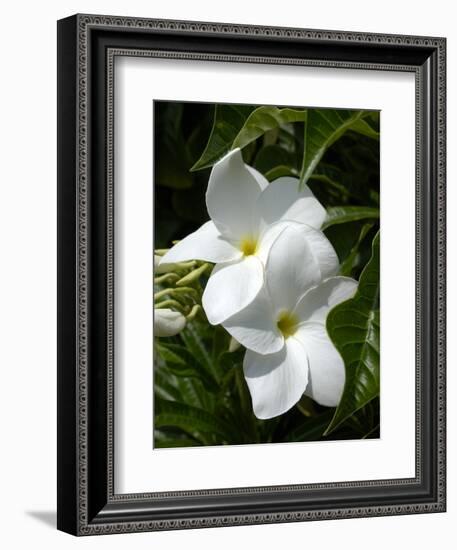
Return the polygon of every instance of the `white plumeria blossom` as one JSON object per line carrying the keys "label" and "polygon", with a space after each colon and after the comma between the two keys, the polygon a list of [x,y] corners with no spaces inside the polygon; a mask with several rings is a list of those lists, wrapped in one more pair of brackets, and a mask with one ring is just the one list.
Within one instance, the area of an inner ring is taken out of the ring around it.
{"label": "white plumeria blossom", "polygon": [[183,330],[186,325],[186,318],[179,312],[166,308],[161,309],[159,308],[154,310],[154,335],[158,337],[167,337],[174,336]]}
{"label": "white plumeria blossom", "polygon": [[345,382],[345,372],[343,360],[329,338],[325,325],[327,314],[335,305],[352,297],[357,289],[357,282],[351,278],[339,276],[326,278],[314,256],[312,248],[305,237],[310,228],[301,224],[296,224],[285,229],[277,238],[271,247],[265,270],[265,286],[253,301],[243,310],[222,324],[233,337],[247,348],[243,365],[245,377],[252,397],[254,413],[259,419],[268,419],[284,413],[297,403],[304,393],[322,405],[334,407],[339,403]]}
{"label": "white plumeria blossom", "polygon": [[264,285],[264,267],[272,242],[292,222],[306,223],[311,228],[320,229],[327,212],[314,196],[309,188],[299,191],[299,179],[290,177],[282,177],[270,183],[257,171],[244,163],[239,149],[235,149],[215,164],[212,169],[206,194],[206,205],[211,220],[202,225],[199,229],[176,244],[163,256],[160,265],[190,260],[201,260],[217,264],[208,281],[203,296],[202,303],[210,324],[220,324],[250,304]]}

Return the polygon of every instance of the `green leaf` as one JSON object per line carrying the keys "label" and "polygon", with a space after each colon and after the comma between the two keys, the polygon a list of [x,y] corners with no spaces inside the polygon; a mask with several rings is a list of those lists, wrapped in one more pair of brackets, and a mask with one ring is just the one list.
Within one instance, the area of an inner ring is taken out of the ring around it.
{"label": "green leaf", "polygon": [[248,105],[216,104],[213,125],[211,133],[205,149],[200,157],[190,170],[194,171],[210,167],[231,150],[232,145],[248,116],[255,107]]}
{"label": "green leaf", "polygon": [[296,170],[290,168],[289,166],[280,165],[271,169],[264,173],[264,175],[269,182],[273,181],[281,177],[293,177],[297,178],[298,174]]}
{"label": "green leaf", "polygon": [[207,408],[205,404],[207,395],[212,395],[198,382],[200,381],[194,378],[176,377],[176,384],[179,388],[180,396],[176,401],[181,402],[198,407]]}
{"label": "green leaf", "polygon": [[232,149],[239,148],[241,149],[253,141],[272,130],[278,128],[284,124],[292,122],[302,122],[306,119],[307,111],[288,108],[279,109],[271,106],[262,106],[254,110],[249,116],[238,134],[234,140],[231,147]]}
{"label": "green leaf", "polygon": [[266,177],[269,182],[281,177],[285,176],[298,177],[299,174],[297,169],[295,168],[294,155],[279,145],[269,145],[261,148],[256,157],[254,163],[254,167]]}
{"label": "green leaf", "polygon": [[227,331],[220,325],[214,327],[212,335],[212,349],[211,354],[212,362],[217,364],[219,360],[220,356],[228,350],[231,337]]}
{"label": "green leaf", "polygon": [[169,367],[169,364],[164,362],[157,353],[157,359],[154,371],[154,393],[155,397],[185,403],[199,407],[207,407],[203,405],[208,401],[208,397],[214,395],[209,392],[200,379],[193,377],[176,376]]}
{"label": "green leaf", "polygon": [[365,434],[363,435],[361,439],[378,439],[380,436],[380,425],[379,423],[371,429]]}
{"label": "green leaf", "polygon": [[215,381],[219,381],[220,375],[215,364],[212,360],[210,352],[207,349],[203,340],[200,336],[197,329],[193,324],[189,323],[186,327],[180,334],[180,336],[185,346],[198,362],[201,366]]}
{"label": "green leaf", "polygon": [[163,343],[156,343],[155,348],[163,361],[165,361],[168,369],[175,375],[179,377],[192,377],[201,379],[207,389],[214,391],[218,391],[218,386],[214,379],[197,363],[193,355],[183,346],[177,344]]}
{"label": "green leaf", "polygon": [[347,276],[351,276],[352,271],[357,258],[359,254],[359,248],[362,242],[373,227],[373,223],[367,223],[362,226],[358,239],[352,248],[349,254],[341,264],[340,267],[340,275]]}
{"label": "green leaf", "polygon": [[[324,232],[338,256],[339,262],[341,265],[350,254],[353,247],[356,245],[363,224],[362,220],[357,222],[355,222],[339,225],[335,225],[328,228]],[[371,256],[371,241],[370,243],[369,252],[367,262]]]}
{"label": "green leaf", "polygon": [[165,369],[159,368],[155,364],[154,373],[154,391],[155,395],[164,399],[173,400],[179,400],[181,397],[181,393],[179,389],[173,382],[174,377],[170,376],[169,372]]}
{"label": "green leaf", "polygon": [[322,227],[323,230],[333,225],[368,219],[379,219],[379,208],[356,206],[338,206],[336,207],[331,207],[327,209],[327,216]]}
{"label": "green leaf", "polygon": [[264,174],[278,166],[287,166],[292,167],[293,163],[293,158],[292,154],[288,153],[284,148],[277,145],[269,145],[261,148],[256,157],[254,162],[254,166],[260,173]]}
{"label": "green leaf", "polygon": [[303,419],[302,423],[286,435],[285,441],[291,442],[308,441],[315,441],[321,439],[332,418],[334,411],[332,409],[317,416]]}
{"label": "green leaf", "polygon": [[186,438],[165,438],[167,437],[158,438],[155,435],[155,439],[154,446],[156,448],[171,448],[192,447],[196,447],[202,444],[194,439]]}
{"label": "green leaf", "polygon": [[154,426],[156,429],[168,427],[177,427],[194,436],[199,432],[213,434],[217,434],[226,440],[230,439],[231,433],[231,428],[221,419],[202,409],[184,404],[160,399],[156,404],[156,413],[154,421]]}
{"label": "green leaf", "polygon": [[169,437],[171,438],[164,437],[158,438],[154,434],[154,449],[174,449],[182,447],[197,447],[201,446],[201,442],[197,441],[198,440],[182,437]]}
{"label": "green leaf", "polygon": [[367,134],[371,128],[366,124],[361,123],[362,117],[367,116],[368,112],[359,110],[327,109],[309,109],[305,128],[304,151],[303,161],[300,176],[300,182],[302,186],[306,183],[320,161],[327,149],[340,138],[349,130],[353,130],[357,132]]}
{"label": "green leaf", "polygon": [[160,356],[166,363],[170,363],[178,365],[186,368],[188,356],[187,358],[186,356],[188,353],[184,347],[174,344],[164,344],[156,343],[155,349],[156,349]]}
{"label": "green leaf", "polygon": [[254,110],[253,106],[237,105],[216,105],[213,128],[208,143],[201,157],[190,170],[194,171],[209,167],[215,163],[232,149],[238,148],[242,149],[260,137],[271,131],[279,128],[283,125],[292,122],[304,121],[306,117],[306,110],[299,110],[288,108],[280,109],[276,107],[266,106],[259,107]]}
{"label": "green leaf", "polygon": [[372,257],[361,273],[358,289],[353,298],[340,304],[330,311],[327,318],[327,332],[344,360],[345,365],[346,379],[342,397],[331,422],[325,433],[330,433],[349,417],[379,395],[380,387],[379,356],[380,325],[379,320],[379,231],[373,241],[372,250]]}
{"label": "green leaf", "polygon": [[380,133],[375,130],[363,119],[359,119],[352,125],[351,130],[371,138],[379,140]]}

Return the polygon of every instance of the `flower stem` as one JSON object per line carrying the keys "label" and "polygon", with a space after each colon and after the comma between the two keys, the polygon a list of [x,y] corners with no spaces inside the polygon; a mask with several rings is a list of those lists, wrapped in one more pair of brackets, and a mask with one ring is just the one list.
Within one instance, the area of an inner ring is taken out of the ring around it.
{"label": "flower stem", "polygon": [[205,263],[204,264],[187,274],[182,278],[177,281],[176,284],[177,287],[181,287],[192,283],[198,279],[207,269],[209,266],[209,264]]}

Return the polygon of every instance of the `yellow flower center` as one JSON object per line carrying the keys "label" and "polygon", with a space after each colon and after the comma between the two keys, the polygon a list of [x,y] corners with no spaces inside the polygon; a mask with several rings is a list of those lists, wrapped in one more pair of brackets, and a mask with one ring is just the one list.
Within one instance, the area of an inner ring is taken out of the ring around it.
{"label": "yellow flower center", "polygon": [[286,311],[279,314],[277,322],[277,326],[281,333],[283,334],[284,338],[287,338],[295,333],[298,327],[298,318],[291,312]]}
{"label": "yellow flower center", "polygon": [[241,239],[239,247],[242,252],[246,256],[254,255],[257,251],[258,245],[257,239],[250,237],[246,237]]}

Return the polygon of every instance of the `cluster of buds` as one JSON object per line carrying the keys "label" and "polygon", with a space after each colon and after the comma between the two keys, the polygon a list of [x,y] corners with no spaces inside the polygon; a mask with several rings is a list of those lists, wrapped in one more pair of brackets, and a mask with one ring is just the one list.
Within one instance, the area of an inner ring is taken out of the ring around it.
{"label": "cluster of buds", "polygon": [[174,336],[183,330],[188,322],[194,319],[202,310],[201,305],[202,287],[200,281],[201,276],[209,274],[213,266],[209,263],[197,261],[189,261],[171,264],[159,265],[160,259],[168,251],[165,249],[157,249],[154,254],[154,335],[158,337]]}

